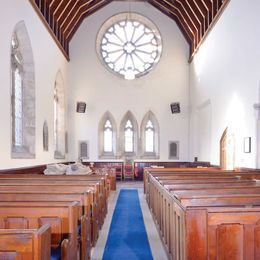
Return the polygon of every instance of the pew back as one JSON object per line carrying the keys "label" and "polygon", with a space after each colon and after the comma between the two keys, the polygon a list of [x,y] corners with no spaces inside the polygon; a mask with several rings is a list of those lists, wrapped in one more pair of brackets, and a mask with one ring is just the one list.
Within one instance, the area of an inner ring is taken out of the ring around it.
{"label": "pew back", "polygon": [[0,259],[13,259],[20,260],[24,259],[29,260],[50,260],[50,248],[51,234],[51,230],[49,225],[44,225],[37,229],[29,229],[25,230],[23,229],[0,229]]}

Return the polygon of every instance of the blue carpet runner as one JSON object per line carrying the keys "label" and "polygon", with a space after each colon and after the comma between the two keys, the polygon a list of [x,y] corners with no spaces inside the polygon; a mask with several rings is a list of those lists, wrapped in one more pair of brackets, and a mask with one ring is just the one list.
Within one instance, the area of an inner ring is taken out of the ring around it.
{"label": "blue carpet runner", "polygon": [[113,216],[104,252],[103,256],[103,260],[140,260],[149,260],[153,259],[146,231],[142,214],[138,195],[138,191],[135,189],[121,189],[119,196]]}

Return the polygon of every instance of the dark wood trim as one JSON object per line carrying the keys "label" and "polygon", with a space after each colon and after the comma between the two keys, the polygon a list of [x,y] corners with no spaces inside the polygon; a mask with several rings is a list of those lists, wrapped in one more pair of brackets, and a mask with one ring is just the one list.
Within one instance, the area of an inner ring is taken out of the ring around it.
{"label": "dark wood trim", "polygon": [[192,62],[194,57],[198,51],[200,47],[203,43],[211,31],[214,27],[220,17],[228,5],[230,1],[231,0],[225,0],[216,15],[206,31],[197,47],[196,47],[189,60],[189,64],[190,63]]}
{"label": "dark wood trim", "polygon": [[[46,168],[47,164],[42,164],[44,165],[39,165],[24,167],[18,168],[2,169],[0,170],[0,174],[43,174],[43,172]],[[59,162],[63,164],[69,164],[74,162]],[[58,161],[57,163],[59,163]]]}
{"label": "dark wood trim", "polygon": [[141,180],[143,179],[143,172],[145,167],[151,167],[151,165],[162,166],[166,168],[195,168],[200,166],[201,167],[209,167],[211,166],[209,162],[190,162],[172,161],[140,161],[136,160],[135,162],[134,160],[134,169],[135,173],[138,177],[135,178]]}
{"label": "dark wood trim", "polygon": [[70,61],[68,53],[66,52],[64,48],[61,44],[59,40],[57,38],[53,31],[50,27],[50,26],[41,12],[39,8],[36,4],[34,0],[29,0],[29,1],[39,17],[43,23],[45,27],[51,36],[62,53],[67,60],[68,61]]}

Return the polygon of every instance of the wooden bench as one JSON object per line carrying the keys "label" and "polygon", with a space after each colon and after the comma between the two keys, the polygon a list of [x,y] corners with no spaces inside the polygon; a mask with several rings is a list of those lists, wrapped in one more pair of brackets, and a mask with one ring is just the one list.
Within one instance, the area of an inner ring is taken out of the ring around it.
{"label": "wooden bench", "polygon": [[51,230],[49,225],[45,224],[38,229],[0,229],[0,260],[22,260],[24,259],[29,260],[50,260]]}
{"label": "wooden bench", "polygon": [[[229,179],[228,183],[223,183],[226,179],[221,179],[217,185],[214,179],[206,178],[212,173],[206,173],[204,179],[197,180],[189,179],[175,178],[167,180],[150,176],[151,188],[149,191],[151,200],[150,207],[169,253],[171,259],[259,259],[260,246],[259,248],[260,235],[258,235],[260,215],[260,191],[255,181],[246,181],[239,179]],[[229,232],[233,233],[229,239]]]}
{"label": "wooden bench", "polygon": [[107,211],[107,201],[105,193],[104,195],[104,190],[102,190],[99,183],[95,181],[89,181],[81,180],[83,181],[75,180],[69,180],[71,181],[61,179],[59,180],[47,180],[43,178],[44,179],[23,179],[19,180],[13,179],[4,179],[0,180],[1,185],[8,186],[28,186],[26,185],[35,186],[50,186],[48,187],[54,186],[65,187],[63,186],[76,187],[83,187],[92,188],[94,189],[93,196],[93,202],[91,203],[91,207],[93,207],[96,215],[95,216],[95,220],[97,221],[97,225],[101,228]]}
{"label": "wooden bench", "polygon": [[[48,187],[36,186],[30,187],[8,186],[6,187],[4,186],[0,188],[0,201],[49,201],[47,202],[56,201],[70,201],[72,202],[77,201],[80,203],[78,207],[78,212],[80,217],[81,225],[81,239],[82,243],[81,254],[85,257],[81,257],[84,259],[89,258],[91,245],[93,245],[97,239],[98,235],[98,228],[95,222],[91,224],[90,206],[91,193],[90,193],[84,189],[80,191],[78,189],[76,190],[68,189],[66,190],[55,187]],[[94,216],[91,217],[94,218]]]}
{"label": "wooden bench", "polygon": [[9,182],[13,182],[13,183],[17,182],[22,184],[24,182],[28,182],[32,183],[33,182],[37,183],[38,181],[46,184],[55,182],[59,181],[65,184],[79,184],[94,185],[97,193],[95,200],[96,206],[100,212],[99,216],[100,216],[99,222],[100,227],[103,224],[105,216],[107,212],[107,207],[108,189],[106,180],[106,176],[93,176],[95,175],[88,176],[84,176],[76,175],[74,176],[70,175],[54,176],[31,174],[24,174],[17,176],[12,175],[14,174],[2,174],[0,177],[0,181],[5,183]]}
{"label": "wooden bench", "polygon": [[210,180],[214,183],[215,182],[219,182],[219,180],[223,181],[224,178],[229,184],[231,179],[231,182],[236,179],[239,180],[251,180],[260,179],[260,173],[258,172],[229,172],[225,171],[221,172],[221,171],[216,172],[210,171],[208,174],[206,171],[202,172],[197,171],[192,173],[188,172],[169,172],[163,173],[162,171],[159,175],[156,171],[156,173],[148,173],[146,180],[147,180],[146,187],[147,185],[146,192],[146,197],[149,204],[149,178],[152,176],[156,178],[160,181],[170,181],[172,182],[176,180],[187,180],[191,181],[196,179],[197,180],[206,180],[204,179]]}
{"label": "wooden bench", "polygon": [[[60,254],[62,259],[77,259],[78,243],[78,235],[77,231],[78,225],[78,202],[25,202],[0,202],[0,229],[35,229],[45,224],[49,224],[51,227],[51,238],[52,254],[59,256]],[[66,244],[66,248],[64,248],[63,239],[65,238],[69,241]]]}
{"label": "wooden bench", "polygon": [[215,168],[209,168],[211,167],[207,168],[158,168],[160,169],[154,168],[149,168],[145,169],[144,174],[144,192],[147,193],[146,188],[149,184],[149,180],[148,178],[149,174],[155,176],[160,176],[187,175],[194,175],[192,176],[203,175],[224,174],[234,176],[241,176],[238,178],[247,179],[260,179],[260,172],[258,171],[237,171],[223,170]]}

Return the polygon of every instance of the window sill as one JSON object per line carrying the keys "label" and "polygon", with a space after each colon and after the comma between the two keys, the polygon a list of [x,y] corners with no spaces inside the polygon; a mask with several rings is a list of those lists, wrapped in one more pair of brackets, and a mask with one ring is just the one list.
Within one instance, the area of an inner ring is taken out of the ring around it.
{"label": "window sill", "polygon": [[13,159],[35,159],[35,155],[34,153],[30,153],[26,147],[13,147],[11,155],[12,160]]}
{"label": "window sill", "polygon": [[160,156],[156,154],[152,153],[146,153],[142,155],[141,158],[144,159],[160,159]]}
{"label": "window sill", "polygon": [[54,159],[65,159],[65,155],[63,154],[59,151],[55,151],[54,154]]}
{"label": "window sill", "polygon": [[104,153],[100,155],[99,154],[99,159],[117,159],[117,157],[112,153]]}

